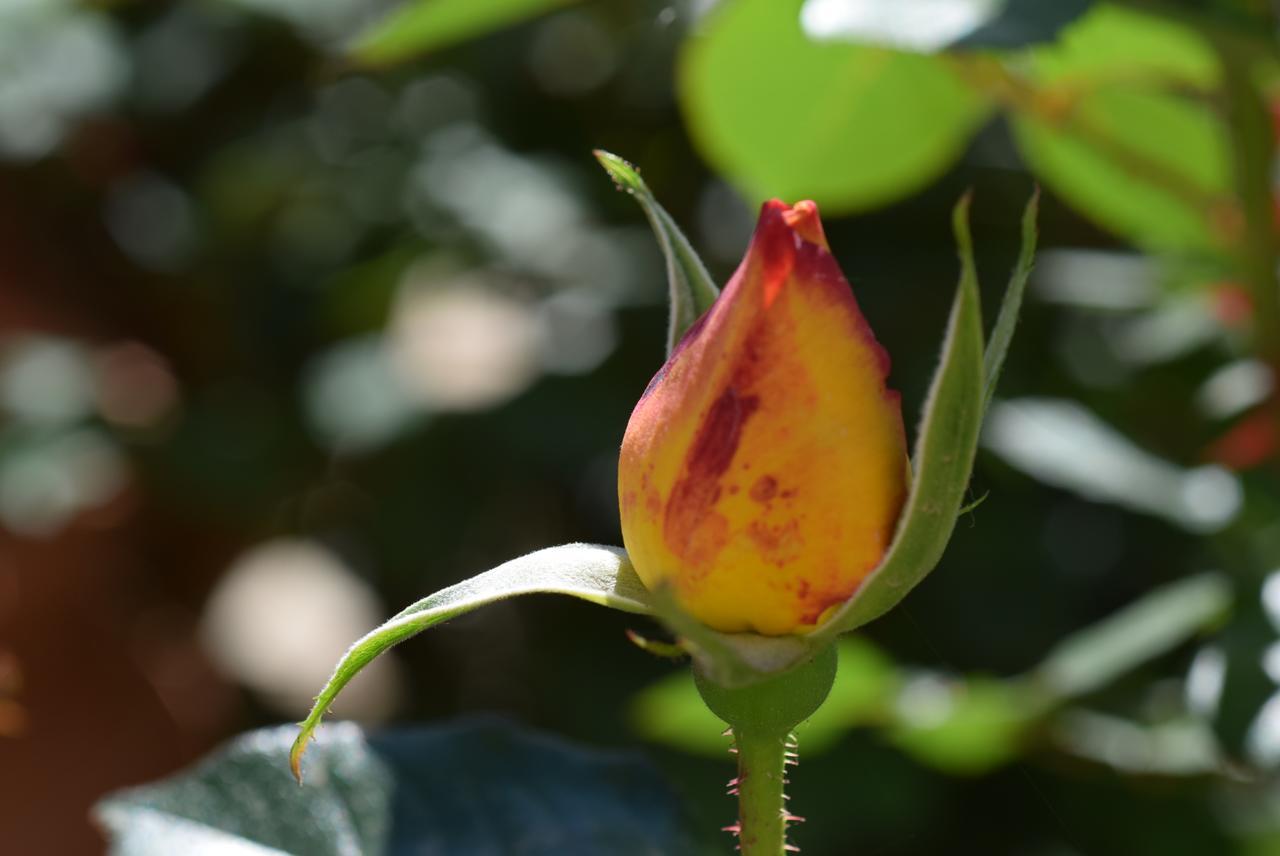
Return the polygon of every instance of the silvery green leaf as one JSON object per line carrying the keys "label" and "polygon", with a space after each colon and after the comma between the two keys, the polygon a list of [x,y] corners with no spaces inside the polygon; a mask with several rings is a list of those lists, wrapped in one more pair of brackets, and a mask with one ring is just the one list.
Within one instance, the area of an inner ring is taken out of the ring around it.
{"label": "silvery green leaf", "polygon": [[297,737],[290,758],[295,775],[300,776],[300,760],[316,727],[343,687],[372,660],[391,647],[435,625],[488,604],[519,595],[542,593],[564,594],[630,613],[647,614],[651,612],[649,595],[621,548],[584,544],[571,544],[535,551],[424,598],[406,608],[351,646],[318,696]]}

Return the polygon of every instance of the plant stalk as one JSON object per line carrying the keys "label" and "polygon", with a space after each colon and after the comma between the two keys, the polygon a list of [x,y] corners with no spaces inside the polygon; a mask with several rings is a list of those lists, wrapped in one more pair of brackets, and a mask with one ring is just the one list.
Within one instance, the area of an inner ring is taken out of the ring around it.
{"label": "plant stalk", "polygon": [[730,788],[736,788],[739,805],[739,823],[725,830],[738,832],[740,852],[746,856],[781,856],[787,850],[786,831],[788,821],[795,820],[786,809],[784,791],[790,736],[796,726],[815,712],[828,695],[836,675],[837,661],[835,646],[828,645],[807,662],[766,680],[742,687],[726,687],[715,683],[695,664],[695,683],[703,699],[715,714],[730,725],[735,741],[738,758],[738,777]]}
{"label": "plant stalk", "polygon": [[1245,220],[1237,251],[1241,273],[1254,298],[1253,348],[1274,370],[1280,366],[1280,294],[1276,274],[1280,251],[1276,238],[1273,208],[1272,171],[1275,143],[1270,112],[1255,80],[1253,58],[1240,55],[1221,41],[1217,45],[1222,66],[1227,119],[1236,191]]}
{"label": "plant stalk", "polygon": [[734,729],[734,737],[738,755],[739,847],[743,856],[781,856],[785,852],[787,818],[784,793],[787,744],[788,735],[744,729]]}

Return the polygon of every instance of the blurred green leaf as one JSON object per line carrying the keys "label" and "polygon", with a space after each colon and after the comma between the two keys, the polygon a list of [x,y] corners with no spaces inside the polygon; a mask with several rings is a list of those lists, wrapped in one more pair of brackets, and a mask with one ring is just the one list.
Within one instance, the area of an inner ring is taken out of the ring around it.
{"label": "blurred green leaf", "polygon": [[[1230,620],[1213,642],[1220,656],[1214,667],[1220,671],[1210,683],[1216,683],[1216,693],[1205,693],[1210,697],[1202,700],[1214,731],[1227,753],[1233,758],[1246,759],[1264,768],[1280,767],[1280,684],[1275,651],[1280,650],[1280,636],[1277,632],[1276,594],[1280,587],[1280,577],[1274,575],[1262,581],[1256,578],[1241,580]],[[1188,679],[1189,685],[1196,678],[1193,673]]]}
{"label": "blurred green leaf", "polygon": [[1225,579],[1216,574],[1202,574],[1159,588],[1110,616],[1061,642],[1028,677],[1058,700],[1072,699],[1098,690],[1136,667],[1169,651],[1222,620],[1231,603],[1230,587]]}
{"label": "blurred green leaf", "polygon": [[709,17],[705,31],[685,44],[679,84],[684,114],[696,143],[715,167],[755,197],[778,196],[791,201],[809,197],[830,210],[846,211],[879,205],[917,191],[948,168],[964,149],[972,132],[988,113],[983,101],[957,80],[942,59],[866,46],[811,42],[800,27],[797,3],[774,0],[740,0],[720,5]]}
{"label": "blurred green leaf", "polygon": [[646,740],[693,754],[723,758],[731,744],[726,733],[726,724],[710,711],[697,692],[691,669],[680,668],[645,688],[631,700],[629,718],[632,730]]}
{"label": "blurred green leaf", "polygon": [[1010,464],[1044,483],[1070,490],[1092,501],[1109,502],[1144,513],[1157,515],[1192,532],[1205,533],[1221,530],[1240,514],[1243,493],[1237,476],[1212,464],[1187,470],[1150,453],[1073,400],[1022,398],[995,402],[988,415],[982,443]]}
{"label": "blurred green leaf", "polygon": [[[1041,664],[1025,676],[1001,680],[982,676],[953,678],[930,670],[903,670],[870,641],[854,635],[837,642],[839,664],[836,679],[826,702],[799,729],[802,753],[808,757],[826,751],[852,728],[879,727],[893,743],[925,764],[951,773],[973,775],[998,767],[1017,756],[1029,738],[1029,731],[1067,702],[1098,689],[1206,631],[1229,607],[1229,590],[1222,576],[1206,574],[1167,585],[1062,642]],[[633,729],[645,739],[695,754],[719,757],[728,749],[721,722],[702,704],[689,673],[683,669],[651,685],[634,698],[630,714]],[[1143,731],[1145,742],[1123,755],[1134,764],[1147,763],[1151,772],[1186,774],[1202,769],[1205,756],[1202,738],[1187,729]],[[1073,719],[1053,734],[1064,740],[1074,736],[1085,742],[1069,751],[1091,759],[1104,751],[1103,738],[1118,731],[1085,728],[1094,720]]]}
{"label": "blurred green leaf", "polygon": [[1148,725],[1088,710],[1070,710],[1055,718],[1050,733],[1055,745],[1074,756],[1102,764],[1129,775],[1195,776],[1222,772],[1222,758],[1211,730],[1201,721],[1185,718]]}
{"label": "blurred green leaf", "polygon": [[575,0],[420,0],[409,0],[359,35],[349,50],[358,59],[379,63],[400,61],[499,29],[568,4]]}
{"label": "blurred green leaf", "polygon": [[1020,685],[989,678],[973,677],[963,681],[948,681],[937,676],[921,676],[905,687],[898,701],[898,715],[888,736],[895,744],[918,759],[944,771],[959,774],[978,774],[1005,763],[1018,755],[1028,727],[1036,720],[1043,710],[1028,691]]}
{"label": "blurred green leaf", "polygon": [[882,722],[888,717],[902,682],[902,676],[897,666],[889,656],[868,640],[859,636],[848,636],[840,640],[837,647],[838,663],[836,680],[825,702],[801,727],[798,732],[802,752],[807,756],[821,753],[831,747],[852,728]]}
{"label": "blurred green leaf", "polygon": [[880,566],[863,582],[854,596],[824,625],[809,636],[815,645],[869,622],[895,606],[936,566],[949,540],[967,489],[982,420],[984,395],[982,323],[977,280],[968,221],[969,199],[966,195],[955,208],[953,222],[961,263],[961,272],[939,366],[935,374],[924,411],[912,460],[913,482],[892,543]]}
{"label": "blurred green leaf", "polygon": [[806,0],[800,15],[806,34],[815,40],[878,44],[928,53],[953,47],[988,48],[992,47],[1013,48],[1050,39],[1065,25],[1083,13],[1091,5],[1091,0],[1056,0],[1052,4],[1039,0],[898,0],[890,4],[878,0]]}
{"label": "blurred green leaf", "polygon": [[670,316],[667,347],[668,356],[679,340],[701,315],[709,309],[719,295],[719,291],[693,247],[673,219],[657,201],[642,178],[638,169],[620,157],[601,149],[593,153],[620,190],[632,196],[641,207],[649,221],[664,256],[669,288]]}
{"label": "blurred green leaf", "polygon": [[1103,4],[1067,30],[1061,42],[1031,51],[1027,68],[1033,89],[1021,102],[1012,122],[1017,142],[1028,164],[1056,193],[1103,226],[1144,247],[1200,251],[1220,249],[1234,228],[1227,141],[1222,124],[1205,98],[1219,82],[1218,66],[1210,48],[1193,30],[1159,17]]}
{"label": "blurred green leaf", "polygon": [[295,774],[300,776],[299,763],[311,737],[328,708],[347,683],[374,658],[395,645],[435,625],[488,604],[511,597],[537,593],[564,594],[631,613],[648,614],[651,610],[649,595],[622,549],[597,545],[571,544],[535,551],[424,598],[405,609],[351,646],[318,696],[295,740],[291,760]]}
{"label": "blurred green leaf", "polygon": [[188,772],[159,783],[114,794],[95,807],[96,818],[109,831],[116,856],[171,856],[175,854],[295,854],[299,856],[372,856],[417,853],[639,854],[701,852],[677,801],[651,767],[632,757],[588,751],[495,720],[366,736],[354,724],[343,723],[322,729],[308,763],[310,784],[300,789],[288,774],[287,763],[293,728],[281,727],[245,734]]}

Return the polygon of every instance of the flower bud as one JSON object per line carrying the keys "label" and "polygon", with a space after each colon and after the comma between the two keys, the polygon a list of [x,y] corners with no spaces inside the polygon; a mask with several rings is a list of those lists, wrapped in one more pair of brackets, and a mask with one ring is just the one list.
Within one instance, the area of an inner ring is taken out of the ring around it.
{"label": "flower bud", "polygon": [[811,631],[848,598],[879,563],[891,541],[906,494],[909,468],[898,393],[885,388],[890,359],[875,339],[829,249],[813,202],[803,202],[790,209],[776,199],[765,204],[746,256],[713,307],[690,328],[639,400],[628,424],[621,450],[618,481],[623,539],[637,573],[650,589],[668,584],[683,610],[719,631],[781,635]]}

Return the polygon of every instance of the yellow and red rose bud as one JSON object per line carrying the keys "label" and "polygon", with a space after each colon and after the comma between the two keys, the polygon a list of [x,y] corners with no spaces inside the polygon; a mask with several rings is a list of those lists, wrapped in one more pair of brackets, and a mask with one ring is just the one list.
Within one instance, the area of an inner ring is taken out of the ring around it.
{"label": "yellow and red rose bud", "polygon": [[890,543],[906,495],[909,469],[898,393],[886,388],[889,359],[869,328],[827,245],[814,203],[803,202],[790,209],[777,200],[765,204],[745,259],[713,307],[689,330],[638,402],[623,437],[618,484],[624,542],[636,571],[650,589],[669,584],[684,611],[716,630],[780,635],[810,631],[850,596],[880,561]]}

